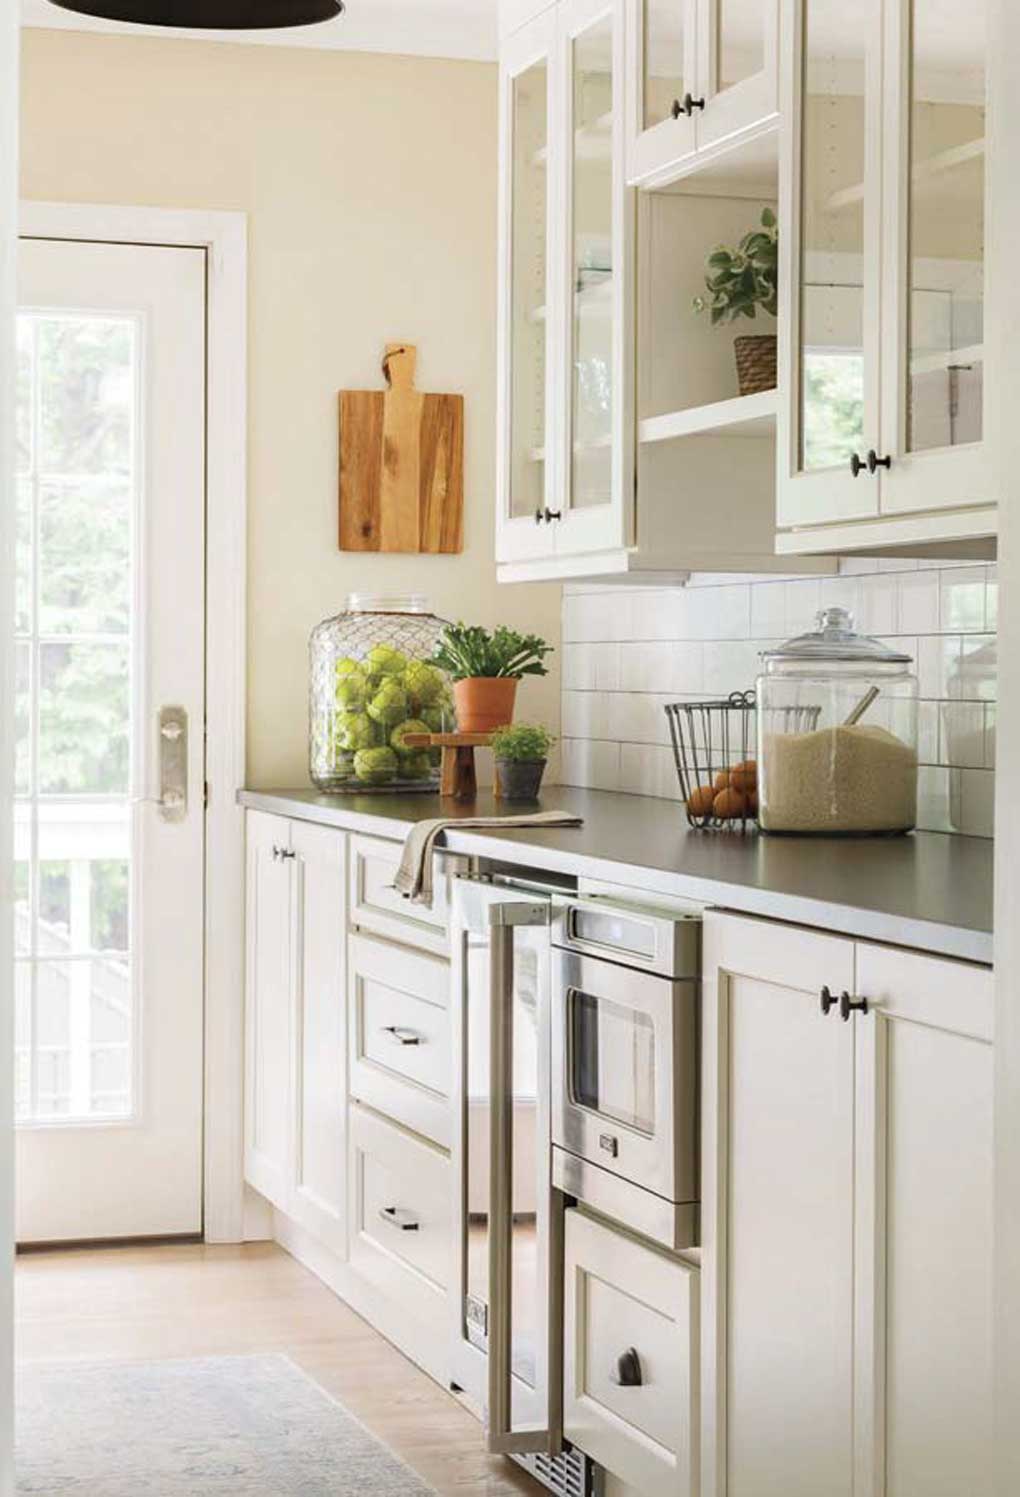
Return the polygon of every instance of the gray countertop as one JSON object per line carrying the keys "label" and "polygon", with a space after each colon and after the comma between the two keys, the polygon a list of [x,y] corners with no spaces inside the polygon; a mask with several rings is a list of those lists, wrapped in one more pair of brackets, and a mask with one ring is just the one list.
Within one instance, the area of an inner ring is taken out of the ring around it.
{"label": "gray countertop", "polygon": [[[569,809],[585,818],[578,828],[449,830],[442,845],[461,853],[525,864],[534,868],[596,878],[726,908],[986,963],[992,962],[993,843],[984,839],[921,832],[898,838],[811,839],[689,830],[681,805],[662,799],[555,786],[543,791],[541,809]],[[414,823],[435,817],[510,816],[528,808],[496,802],[485,792],[472,804],[459,805],[430,796],[386,795],[327,796],[311,790],[240,791],[238,799],[243,806],[355,831],[401,839]]]}

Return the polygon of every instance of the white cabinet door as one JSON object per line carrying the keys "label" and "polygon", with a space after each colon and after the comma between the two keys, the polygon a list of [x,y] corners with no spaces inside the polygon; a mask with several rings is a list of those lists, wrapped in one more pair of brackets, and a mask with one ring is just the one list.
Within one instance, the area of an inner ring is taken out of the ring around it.
{"label": "white cabinet door", "polygon": [[857,991],[869,1003],[869,1014],[856,1022],[858,1173],[856,1195],[856,1497],[989,1497],[993,1489],[992,1285],[993,1197],[993,979],[991,969],[861,943],[857,948]]}
{"label": "white cabinet door", "polygon": [[823,1014],[819,992],[826,986],[834,993],[853,989],[853,943],[842,939],[761,921],[708,912],[704,929],[703,1104],[703,1492],[713,1497],[848,1497],[852,1489],[853,1391],[852,1348],[853,1326],[852,1271],[854,1154],[854,1040],[835,1009]]}
{"label": "white cabinet door", "polygon": [[561,351],[560,494],[551,523],[557,556],[571,557],[633,544],[634,538],[634,371],[636,203],[626,183],[623,97],[624,53],[623,0],[563,0],[558,8],[559,44],[557,110],[552,133],[562,141],[562,171],[555,200],[566,231],[559,244],[563,293],[557,308],[554,342]]}
{"label": "white cabinet door", "polygon": [[[630,184],[660,188],[707,165],[712,160],[774,130],[777,121],[779,0],[629,0],[627,7],[627,173]],[[755,163],[749,163],[744,175],[753,178]]]}
{"label": "white cabinet door", "polygon": [[783,0],[784,48],[781,77],[779,389],[777,512],[781,529],[877,517],[884,470],[868,471],[867,452],[881,453],[879,385],[880,372],[881,182],[881,17],[879,0],[863,0],[851,7],[842,0]]}
{"label": "white cabinet door", "polygon": [[555,550],[554,525],[545,516],[560,509],[557,431],[562,416],[557,402],[558,376],[557,331],[559,218],[553,207],[562,142],[556,131],[556,9],[552,7],[509,38],[501,48],[500,74],[499,295],[498,414],[496,560],[509,562],[550,557]]}
{"label": "white cabinet door", "polygon": [[333,829],[300,822],[292,822],[290,850],[293,963],[292,1106],[292,1164],[287,1213],[340,1255],[345,1254],[345,1053],[346,835]]}
{"label": "white cabinet door", "polygon": [[564,1259],[564,1434],[571,1442],[644,1497],[691,1497],[698,1492],[698,1388],[699,1382],[698,1269],[653,1250],[573,1209],[566,1211]]}
{"label": "white cabinet door", "polygon": [[290,845],[291,824],[285,819],[252,811],[247,812],[246,952],[245,1177],[250,1184],[282,1211],[289,1209],[292,1139],[292,982],[293,928],[291,904]]}
{"label": "white cabinet door", "polygon": [[979,0],[947,10],[940,0],[887,0],[885,7],[885,125],[883,248],[885,263],[883,285],[882,456],[891,460],[881,482],[884,514],[990,504],[996,497],[989,446],[984,440],[984,367],[985,234],[988,176],[986,169],[986,94],[989,0]]}

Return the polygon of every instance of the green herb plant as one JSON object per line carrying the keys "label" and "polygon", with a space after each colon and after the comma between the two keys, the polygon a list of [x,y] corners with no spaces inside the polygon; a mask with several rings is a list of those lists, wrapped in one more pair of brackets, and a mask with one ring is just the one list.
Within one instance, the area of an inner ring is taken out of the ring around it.
{"label": "green herb plant", "polygon": [[694,298],[693,307],[696,312],[710,311],[712,326],[742,318],[755,319],[758,306],[774,318],[777,313],[778,261],[778,229],[775,213],[768,207],[761,214],[760,227],[744,235],[734,251],[720,245],[707,257],[705,283],[708,294]]}
{"label": "green herb plant", "polygon": [[524,635],[500,625],[491,633],[483,627],[458,623],[447,625],[434,651],[432,662],[448,673],[453,680],[501,677],[519,679],[526,675],[546,675],[545,658],[553,649],[537,635]]}
{"label": "green herb plant", "polygon": [[517,723],[498,730],[492,736],[492,749],[496,758],[522,762],[534,762],[546,759],[555,739],[543,725]]}

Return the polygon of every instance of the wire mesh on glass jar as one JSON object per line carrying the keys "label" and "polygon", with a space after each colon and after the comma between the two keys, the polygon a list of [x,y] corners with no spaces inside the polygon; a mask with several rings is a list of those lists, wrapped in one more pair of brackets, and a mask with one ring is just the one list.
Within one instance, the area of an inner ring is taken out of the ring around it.
{"label": "wire mesh on glass jar", "polygon": [[404,743],[408,734],[451,731],[456,725],[448,676],[430,661],[445,623],[429,611],[427,600],[419,596],[387,597],[352,593],[345,611],[318,624],[310,639],[310,777],[320,790],[339,793],[429,791],[438,788],[438,750],[416,749]]}
{"label": "wire mesh on glass jar", "polygon": [[[744,829],[757,826],[758,788],[756,701],[754,690],[732,693],[728,698],[697,702],[668,704],[666,708],[679,782],[690,826],[701,829]],[[819,707],[808,706],[789,709],[799,720],[787,723],[787,731],[809,731],[818,719]]]}

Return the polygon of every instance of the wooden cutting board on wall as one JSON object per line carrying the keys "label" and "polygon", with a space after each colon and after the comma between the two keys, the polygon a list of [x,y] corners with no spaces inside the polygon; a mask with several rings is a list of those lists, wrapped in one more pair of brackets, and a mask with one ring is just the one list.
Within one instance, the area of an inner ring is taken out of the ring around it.
{"label": "wooden cutting board on wall", "polygon": [[463,457],[464,403],[463,396],[420,393],[414,386],[416,347],[405,343],[388,343],[382,365],[388,388],[384,391],[341,391],[339,398],[339,546],[344,551],[423,553],[459,553],[463,547]]}

